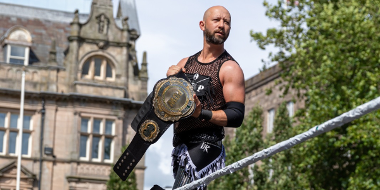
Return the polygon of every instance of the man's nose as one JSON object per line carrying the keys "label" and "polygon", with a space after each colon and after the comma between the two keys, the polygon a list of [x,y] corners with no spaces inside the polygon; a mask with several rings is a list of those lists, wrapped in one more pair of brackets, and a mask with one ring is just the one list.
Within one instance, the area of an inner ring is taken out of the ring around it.
{"label": "man's nose", "polygon": [[225,24],[223,20],[222,20],[218,22],[218,28],[222,29],[226,26],[224,26]]}

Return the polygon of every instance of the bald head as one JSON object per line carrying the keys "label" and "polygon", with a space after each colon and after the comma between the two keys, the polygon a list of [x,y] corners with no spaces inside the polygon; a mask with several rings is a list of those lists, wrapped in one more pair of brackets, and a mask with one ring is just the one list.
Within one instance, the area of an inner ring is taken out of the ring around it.
{"label": "bald head", "polygon": [[224,14],[228,16],[231,21],[231,16],[229,12],[225,7],[221,6],[213,6],[206,10],[203,17],[203,21],[206,21],[208,17],[209,17],[216,14]]}
{"label": "bald head", "polygon": [[231,27],[231,16],[228,10],[222,6],[213,6],[205,11],[204,16],[202,21],[200,21],[199,25],[201,29],[204,33],[204,38],[205,42],[218,45],[223,44],[226,39],[228,38]]}

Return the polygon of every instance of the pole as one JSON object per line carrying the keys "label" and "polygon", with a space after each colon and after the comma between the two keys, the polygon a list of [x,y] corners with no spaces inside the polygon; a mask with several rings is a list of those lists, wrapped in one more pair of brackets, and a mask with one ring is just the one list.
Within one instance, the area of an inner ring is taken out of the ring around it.
{"label": "pole", "polygon": [[23,128],[24,110],[24,103],[25,85],[25,67],[23,67],[22,77],[21,94],[20,113],[20,125],[17,126],[19,126],[18,143],[18,148],[17,150],[18,154],[17,171],[17,175],[16,190],[20,190],[20,181],[21,163],[22,145],[22,136]]}
{"label": "pole", "polygon": [[42,169],[42,165],[43,149],[43,141],[44,129],[45,113],[45,101],[46,100],[42,99],[42,103],[41,116],[41,124],[40,141],[40,152],[39,165],[40,163],[39,169],[40,167],[39,176],[38,188],[39,190],[41,189]]}

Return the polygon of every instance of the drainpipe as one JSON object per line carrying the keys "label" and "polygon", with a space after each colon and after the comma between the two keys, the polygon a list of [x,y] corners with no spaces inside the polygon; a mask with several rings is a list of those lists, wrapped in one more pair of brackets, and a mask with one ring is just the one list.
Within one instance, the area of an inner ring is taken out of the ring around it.
{"label": "drainpipe", "polygon": [[41,114],[41,125],[40,142],[40,149],[39,166],[39,176],[38,189],[41,190],[42,167],[42,163],[43,149],[43,139],[44,129],[45,113],[45,100],[43,97],[42,102],[42,109],[40,110]]}

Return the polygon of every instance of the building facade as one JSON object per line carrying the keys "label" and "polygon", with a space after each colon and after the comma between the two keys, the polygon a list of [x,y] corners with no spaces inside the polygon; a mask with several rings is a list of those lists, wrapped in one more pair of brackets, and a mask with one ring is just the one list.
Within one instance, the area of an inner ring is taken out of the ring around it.
{"label": "building facade", "polygon": [[[90,14],[79,14],[78,10],[74,13],[0,3],[0,154],[0,189],[16,189],[17,154],[22,153],[21,172],[21,189],[46,190],[67,189],[74,190],[79,189],[104,190],[113,164],[121,153],[121,148],[131,140],[134,134],[130,124],[147,95],[147,82],[148,78],[146,52],[140,67],[137,61],[135,45],[140,33],[134,0],[120,0],[117,16],[113,17],[113,5],[111,0],[93,0]],[[25,91],[24,118],[19,118],[20,106],[21,80],[23,71],[25,71]],[[136,168],[138,188],[143,190],[145,164],[143,158]],[[22,147],[19,143],[18,130],[22,130]]]}
{"label": "building facade", "polygon": [[[281,88],[281,84],[276,83],[276,81],[280,80],[280,76],[281,70],[280,66],[277,64],[261,72],[245,81],[246,92],[245,99],[245,113],[248,114],[252,109],[255,105],[259,105],[263,111],[263,136],[273,131],[273,125],[276,113],[276,111],[279,107],[281,103],[286,102],[290,118],[294,116],[296,110],[304,106],[304,101],[297,99],[296,92],[291,90],[289,92],[286,96],[283,96]],[[268,94],[268,90],[272,91]]]}

